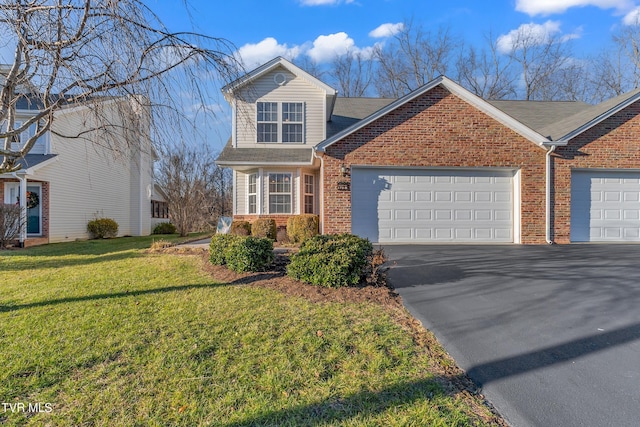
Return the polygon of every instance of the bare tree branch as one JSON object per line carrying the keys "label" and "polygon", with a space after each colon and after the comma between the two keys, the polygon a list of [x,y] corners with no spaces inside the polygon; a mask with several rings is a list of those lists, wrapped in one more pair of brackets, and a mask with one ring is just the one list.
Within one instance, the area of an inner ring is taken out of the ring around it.
{"label": "bare tree branch", "polygon": [[[185,93],[193,97],[188,102],[201,106],[209,103],[211,98],[206,88],[210,81],[228,82],[236,79],[242,70],[234,55],[235,47],[226,40],[190,32],[171,32],[141,0],[12,0],[0,4],[0,31],[10,36],[8,42],[14,46],[13,64],[0,68],[0,142],[0,173],[15,171],[19,168],[18,160],[30,152],[40,137],[50,130],[58,112],[66,108],[81,105],[89,112],[85,121],[93,132],[82,132],[63,136],[88,139],[111,149],[116,153],[124,153],[140,144],[140,140],[154,137],[155,143],[172,142],[193,122],[192,112],[184,108]],[[17,106],[20,102],[30,104],[33,118],[17,120]],[[127,98],[128,102],[114,102],[118,113],[106,112],[103,103]],[[139,112],[146,109],[150,117],[140,117]],[[149,125],[146,131],[141,124],[147,121]],[[28,138],[19,139],[18,135],[28,134]],[[122,133],[129,136],[123,140]]]}

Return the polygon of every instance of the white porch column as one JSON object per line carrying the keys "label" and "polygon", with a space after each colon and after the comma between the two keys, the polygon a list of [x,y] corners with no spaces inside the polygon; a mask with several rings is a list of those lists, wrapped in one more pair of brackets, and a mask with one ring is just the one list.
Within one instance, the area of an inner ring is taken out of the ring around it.
{"label": "white porch column", "polygon": [[26,176],[20,176],[13,172],[13,176],[20,181],[19,190],[20,221],[19,245],[22,249],[24,247],[27,236],[27,180]]}

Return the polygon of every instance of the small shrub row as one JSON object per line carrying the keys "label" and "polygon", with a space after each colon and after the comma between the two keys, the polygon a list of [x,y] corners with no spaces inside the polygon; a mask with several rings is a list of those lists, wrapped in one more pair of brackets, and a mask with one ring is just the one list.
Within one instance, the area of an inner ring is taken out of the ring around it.
{"label": "small shrub row", "polygon": [[236,235],[243,236],[247,236],[251,235],[251,223],[247,221],[243,221],[237,220],[239,221],[233,221],[231,225],[230,232],[231,234]]}
{"label": "small shrub row", "polygon": [[368,240],[349,234],[341,234],[339,235],[317,235],[306,240],[300,247],[299,252],[291,257],[291,261],[287,268],[287,274],[297,280],[303,281],[311,284],[329,287],[353,286],[358,284],[371,272],[371,260],[373,256],[373,246]]}
{"label": "small shrub row", "polygon": [[217,265],[225,265],[230,269],[237,272],[251,272],[262,271],[269,267],[272,263],[274,258],[273,251],[273,242],[268,238],[249,236],[242,236],[231,234],[217,234],[212,237],[210,245],[210,263]]}
{"label": "small shrub row", "polygon": [[176,226],[168,222],[162,222],[157,224],[154,228],[152,233],[155,234],[175,234],[177,231]]}
{"label": "small shrub row", "polygon": [[270,218],[258,218],[251,223],[243,220],[237,220],[232,222],[230,233],[235,235],[260,237],[269,239],[283,243],[301,243],[309,238],[319,234],[319,219],[318,215],[306,214],[288,217],[287,227],[277,227],[275,220]]}
{"label": "small shrub row", "polygon": [[108,218],[98,218],[88,222],[87,229],[93,238],[97,239],[112,238],[117,236],[119,227],[117,222],[115,220]]}
{"label": "small shrub row", "polygon": [[306,214],[289,217],[287,223],[287,233],[289,240],[293,243],[301,243],[310,238],[319,234],[319,219],[318,215]]}
{"label": "small shrub row", "polygon": [[251,236],[258,237],[267,238],[275,242],[277,235],[277,230],[276,223],[274,219],[266,218],[257,218],[251,225]]}

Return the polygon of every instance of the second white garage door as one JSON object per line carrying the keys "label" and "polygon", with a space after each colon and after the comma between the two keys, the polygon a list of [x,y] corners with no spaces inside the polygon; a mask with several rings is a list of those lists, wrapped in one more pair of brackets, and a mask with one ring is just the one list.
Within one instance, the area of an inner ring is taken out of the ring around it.
{"label": "second white garage door", "polygon": [[575,242],[640,242],[640,172],[634,171],[611,171],[584,170],[573,172],[571,186],[571,240]]}
{"label": "second white garage door", "polygon": [[354,167],[352,171],[352,232],[375,242],[413,243],[418,242],[514,242],[514,171],[480,169],[475,170],[394,169]]}

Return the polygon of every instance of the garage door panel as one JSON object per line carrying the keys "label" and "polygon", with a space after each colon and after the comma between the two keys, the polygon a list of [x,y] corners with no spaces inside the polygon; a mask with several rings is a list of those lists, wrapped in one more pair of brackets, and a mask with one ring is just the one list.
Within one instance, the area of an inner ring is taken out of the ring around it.
{"label": "garage door panel", "polygon": [[640,242],[640,172],[634,171],[574,171],[572,175],[571,202],[571,241]]}
{"label": "garage door panel", "polygon": [[[472,170],[385,169],[352,168],[352,232],[377,242],[427,242],[431,241],[446,242],[513,242],[513,173],[508,171]],[[383,190],[372,191],[382,180],[383,176],[388,184]]]}

